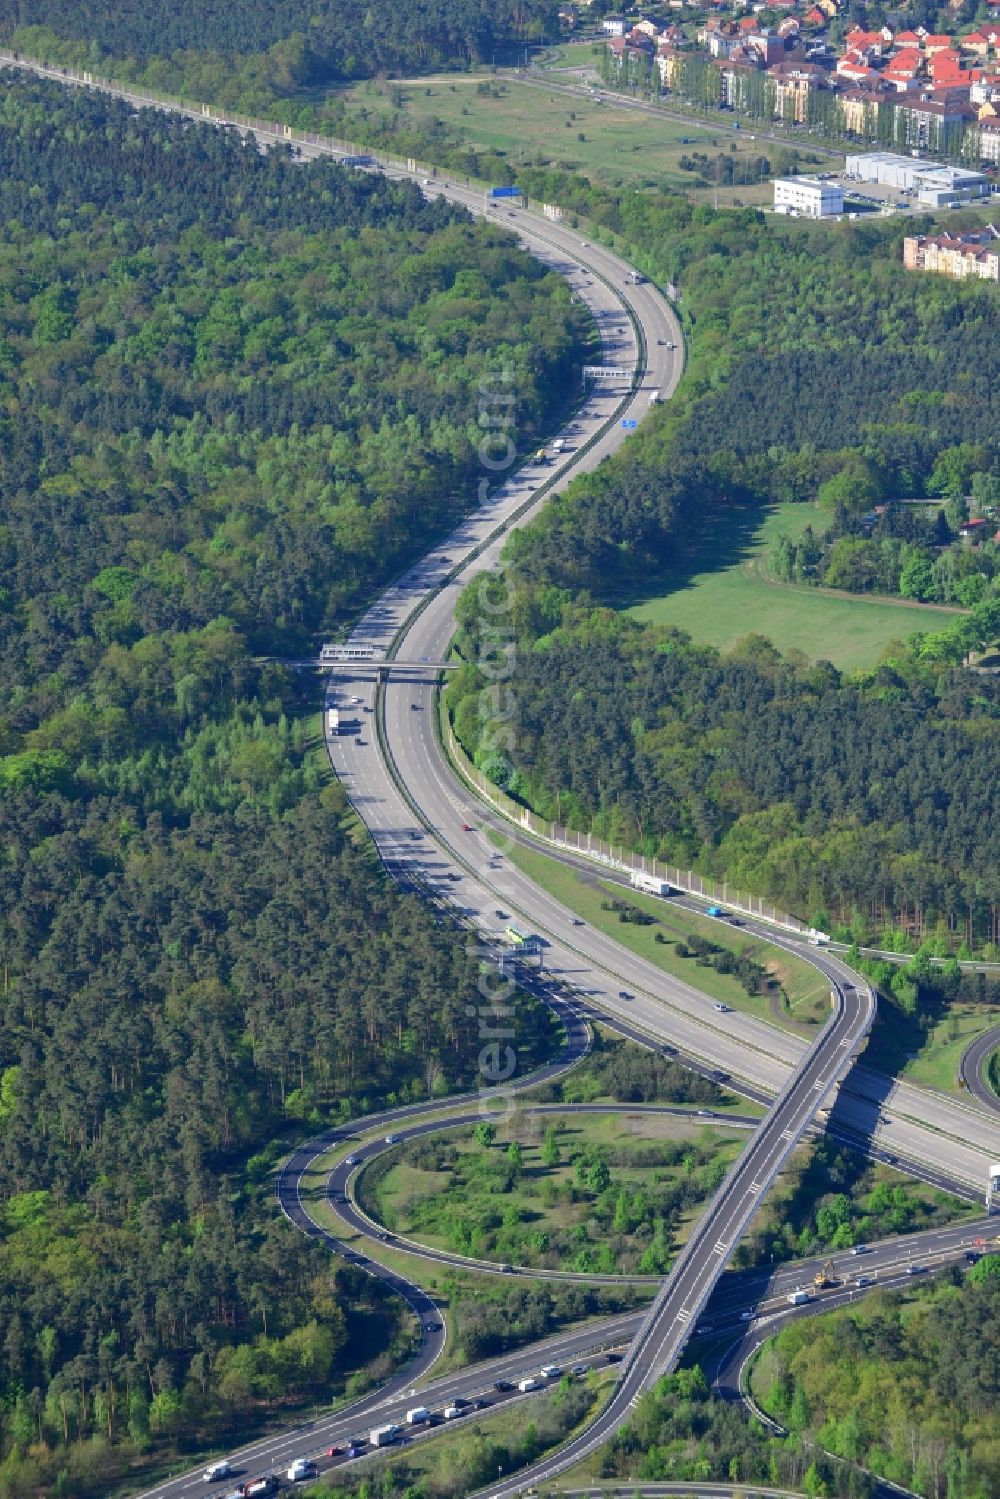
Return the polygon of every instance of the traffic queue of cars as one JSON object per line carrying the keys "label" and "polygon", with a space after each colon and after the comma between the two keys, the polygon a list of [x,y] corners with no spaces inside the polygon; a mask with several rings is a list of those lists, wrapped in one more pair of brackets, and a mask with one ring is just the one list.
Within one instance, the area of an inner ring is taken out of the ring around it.
{"label": "traffic queue of cars", "polygon": [[[368,1432],[328,1447],[324,1453],[327,1459],[354,1459],[380,1448],[394,1445],[403,1439],[406,1432],[459,1419],[468,1413],[489,1409],[495,1402],[484,1395],[470,1398],[453,1397],[439,1413],[420,1405],[406,1411],[405,1425],[387,1423]],[[225,1499],[254,1499],[277,1492],[287,1483],[291,1485],[316,1477],[319,1471],[316,1461],[298,1457],[283,1474],[271,1472],[241,1479],[225,1494]],[[546,1364],[535,1374],[526,1375],[516,1380],[497,1379],[492,1388],[501,1396],[534,1392],[563,1377],[565,1371],[557,1364]],[[207,1484],[236,1477],[238,1472],[231,1459],[220,1459],[204,1469],[203,1478]],[[590,1366],[585,1363],[574,1363],[567,1372],[581,1378],[588,1373]],[[608,1360],[618,1362],[619,1355],[607,1354]]]}

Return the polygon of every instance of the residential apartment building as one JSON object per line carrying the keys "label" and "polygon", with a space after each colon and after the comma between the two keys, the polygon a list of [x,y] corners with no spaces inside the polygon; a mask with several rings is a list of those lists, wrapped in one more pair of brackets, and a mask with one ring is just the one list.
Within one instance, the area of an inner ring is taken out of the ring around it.
{"label": "residential apartment building", "polygon": [[907,237],[904,241],[903,264],[906,269],[947,275],[957,279],[976,278],[1000,282],[1000,233],[991,226],[981,230],[939,235]]}

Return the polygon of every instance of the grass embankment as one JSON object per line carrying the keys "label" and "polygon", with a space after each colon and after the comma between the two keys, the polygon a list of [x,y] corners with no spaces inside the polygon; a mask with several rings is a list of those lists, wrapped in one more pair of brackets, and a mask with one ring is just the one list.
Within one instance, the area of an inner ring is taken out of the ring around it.
{"label": "grass embankment", "polygon": [[[303,1182],[302,1197],[317,1224],[335,1234],[350,1250],[393,1270],[422,1287],[434,1298],[446,1324],[448,1335],[445,1351],[434,1367],[434,1376],[443,1375],[479,1357],[493,1356],[573,1326],[581,1326],[645,1304],[653,1288],[559,1286],[548,1283],[525,1283],[499,1271],[457,1269],[364,1237],[349,1230],[326,1199],[325,1182],[335,1161],[345,1152],[339,1147],[317,1158]],[[469,1307],[506,1309],[504,1342],[469,1353]],[[511,1299],[516,1295],[526,1302],[520,1319],[510,1314]]]}
{"label": "grass embankment", "polygon": [[904,1077],[915,1084],[957,1095],[968,1096],[959,1084],[959,1068],[963,1053],[977,1037],[996,1024],[996,1011],[983,1006],[955,1002],[927,1021],[923,1030],[900,1027],[898,1013],[887,1009],[882,1023],[877,1019],[868,1046],[865,1059],[867,1064],[890,1075]]}
{"label": "grass embankment", "polygon": [[[811,965],[784,950],[712,918],[703,917],[668,900],[646,895],[601,878],[598,873],[581,872],[538,850],[518,844],[505,856],[561,903],[584,919],[587,923],[672,976],[683,980],[712,999],[744,1013],[794,1031],[823,1021],[829,1013],[829,985]],[[768,993],[748,995],[734,975],[721,973],[691,957],[678,956],[677,947],[691,937],[701,938],[737,956],[743,953],[766,968],[776,982]],[[617,898],[654,916],[654,924],[644,926],[620,920],[617,911],[604,909],[602,903]],[[498,834],[486,832],[497,847],[507,842]]]}
{"label": "grass embankment", "polygon": [[970,1204],[884,1163],[874,1161],[826,1137],[798,1147],[761,1205],[734,1257],[734,1267],[774,1264],[844,1249],[852,1245],[945,1225],[981,1215],[981,1206]]}
{"label": "grass embankment", "polygon": [[[340,1475],[331,1475],[320,1492],[357,1493],[355,1484],[368,1480],[368,1492],[427,1492],[441,1499],[458,1499],[495,1479],[505,1478],[526,1466],[595,1418],[613,1386],[614,1370],[596,1372],[580,1380],[564,1379],[558,1385],[539,1394],[508,1401],[494,1413],[471,1413],[435,1433],[394,1451],[369,1455]],[[391,1485],[382,1477],[392,1471]]]}
{"label": "grass embankment", "polygon": [[[424,133],[444,125],[443,138],[469,148],[502,152],[512,163],[543,163],[578,173],[603,186],[677,190],[697,201],[715,202],[715,187],[696,187],[697,173],[680,169],[680,157],[698,151],[713,158],[723,150],[736,161],[737,185],[720,189],[720,204],[770,202],[773,194],[769,182],[760,183],[759,157],[775,147],[754,142],[754,132],[738,133],[697,121],[638,111],[581,95],[570,95],[510,76],[481,74],[472,76],[438,75],[386,85],[370,82],[359,83],[341,95],[349,108],[387,117],[399,115],[404,123]],[[587,65],[574,59],[560,66]]]}
{"label": "grass embankment", "polygon": [[421,1243],[460,1254],[528,1267],[606,1274],[665,1274],[711,1194],[746,1143],[746,1135],[699,1119],[623,1112],[615,1115],[518,1115],[494,1140],[467,1128],[401,1146],[388,1170],[364,1189],[373,1211],[391,1229]]}
{"label": "grass embankment", "polygon": [[593,1026],[595,1041],[593,1050],[566,1073],[533,1086],[522,1095],[524,1102],[580,1104],[664,1104],[696,1114],[697,1108],[709,1108],[714,1115],[759,1119],[766,1113],[762,1106],[729,1092],[727,1088],[686,1068],[683,1063],[618,1035],[611,1028],[598,1023]]}
{"label": "grass embankment", "polygon": [[815,587],[775,582],[767,572],[767,555],[779,532],[794,540],[810,524],[819,531],[829,523],[826,516],[812,505],[788,504],[773,507],[765,514],[749,510],[742,519],[730,511],[719,527],[710,527],[678,565],[654,582],[655,596],[630,601],[630,612],[642,621],[674,626],[690,633],[695,640],[729,649],[750,632],[767,636],[780,651],[796,648],[812,659],[826,658],[845,671],[872,664],[891,641],[902,640],[915,631],[942,628],[941,621],[951,617],[916,604],[841,594]]}

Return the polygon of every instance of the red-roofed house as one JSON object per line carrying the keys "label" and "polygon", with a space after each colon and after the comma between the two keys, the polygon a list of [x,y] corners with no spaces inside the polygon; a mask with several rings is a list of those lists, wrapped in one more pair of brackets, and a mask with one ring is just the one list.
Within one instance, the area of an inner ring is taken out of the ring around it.
{"label": "red-roofed house", "polygon": [[886,38],[882,32],[866,32],[856,27],[849,32],[845,38],[845,47],[860,52],[870,53],[873,58],[881,57],[888,45]]}
{"label": "red-roofed house", "polygon": [[804,21],[806,25],[820,27],[825,26],[828,17],[815,5],[804,15]]}
{"label": "red-roofed house", "polygon": [[893,67],[897,72],[908,72],[914,75],[922,69],[924,60],[918,48],[903,48],[892,54],[889,60],[889,66]]}
{"label": "red-roofed house", "polygon": [[953,37],[941,34],[934,35],[928,34],[923,39],[923,49],[929,55],[940,52],[947,52],[953,48]]}
{"label": "red-roofed house", "polygon": [[989,52],[991,43],[985,33],[979,31],[975,31],[959,38],[959,44],[962,51],[972,52],[985,58]]}
{"label": "red-roofed house", "polygon": [[849,54],[837,61],[836,70],[838,77],[857,83],[871,81],[879,76],[877,72],[865,62],[860,60],[853,54]]}
{"label": "red-roofed house", "polygon": [[919,31],[904,31],[897,34],[894,39],[896,46],[902,48],[919,48],[922,43],[923,37],[926,33]]}

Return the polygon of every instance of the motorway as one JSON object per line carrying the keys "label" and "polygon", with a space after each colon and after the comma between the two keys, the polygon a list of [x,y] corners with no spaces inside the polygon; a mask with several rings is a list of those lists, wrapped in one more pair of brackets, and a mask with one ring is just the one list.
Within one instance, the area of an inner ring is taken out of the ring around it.
{"label": "motorway", "polygon": [[[910,1284],[909,1266],[919,1264],[930,1274],[952,1264],[965,1264],[974,1239],[997,1229],[996,1221],[982,1220],[944,1229],[935,1229],[875,1244],[864,1257],[840,1252],[833,1256],[836,1285],[813,1296],[806,1306],[789,1307],[786,1298],[791,1291],[809,1287],[823,1260],[821,1256],[775,1269],[725,1273],[697,1326],[698,1355],[715,1388],[727,1398],[741,1399],[739,1376],[750,1352],[789,1321],[842,1305],[875,1288],[896,1288]],[[298,1457],[313,1459],[321,1473],[350,1464],[346,1451],[326,1456],[332,1446],[346,1448],[356,1440],[366,1456],[372,1452],[365,1439],[372,1425],[405,1424],[405,1411],[419,1402],[438,1412],[455,1400],[487,1400],[491,1408],[506,1401],[531,1399],[512,1390],[495,1390],[496,1380],[513,1385],[526,1375],[537,1375],[543,1364],[607,1366],[607,1354],[622,1355],[644,1319],[641,1311],[595,1322],[432,1380],[411,1377],[373,1393],[347,1408],[253,1443],[229,1454],[235,1471],[245,1475],[286,1467]],[[177,1499],[195,1489],[204,1491],[199,1468],[150,1489],[143,1499]],[[868,1276],[873,1287],[857,1287],[858,1275]]]}
{"label": "motorway", "polygon": [[[581,986],[581,957],[599,936],[577,926],[567,912],[509,867],[498,879],[494,849],[482,839],[478,871],[456,847],[472,828],[456,808],[456,792],[442,767],[432,724],[432,684],[390,682],[376,693],[349,691],[344,678],[331,701],[363,727],[366,707],[376,719],[376,734],[329,735],[330,757],[391,872],[453,904],[491,942],[499,919],[492,902],[513,906],[546,936],[545,969],[558,980]],[[675,1364],[703,1306],[762,1196],[825,1099],[848,1071],[874,1017],[874,996],[841,961],[827,954],[808,954],[830,983],[832,1017],[797,1069],[786,1067],[771,1112],[735,1165],[686,1245],[636,1336],[608,1406],[585,1432],[498,1493],[513,1494],[527,1479],[543,1482],[603,1443],[627,1417],[633,1399]],[[396,650],[410,660],[440,660],[446,651],[458,594],[467,579],[465,567],[456,567],[452,553],[475,554],[468,571],[496,570],[504,538],[499,524],[536,503],[538,476],[529,469],[502,486],[430,557],[409,571],[356,626],[351,643]],[[615,257],[546,222],[541,229],[520,209],[508,215],[528,246],[567,275],[603,329],[613,322],[614,341],[605,356],[617,366],[642,357],[642,344],[631,343],[641,320],[653,387],[669,395],[675,386],[680,367],[657,352],[680,338],[671,310],[651,287],[630,284],[628,267]],[[598,461],[620,443],[622,407],[608,413],[604,394],[586,406],[565,436],[582,460],[564,462],[560,483]],[[635,1019],[638,1003],[602,993],[609,972],[588,969],[586,995],[594,1009]],[[647,986],[642,1024],[660,1035],[662,974],[642,975]],[[688,1003],[708,1003],[696,991],[673,984],[678,1018]],[[622,952],[609,942],[599,959],[621,964]],[[614,302],[627,303],[633,317],[622,325]],[[349,668],[354,688],[366,677],[363,668]],[[401,628],[419,601],[422,606],[408,630]],[[483,606],[499,617],[503,608],[487,599]],[[642,411],[635,394],[624,410]],[[539,922],[539,905],[548,902],[545,924]]]}
{"label": "motorway", "polygon": [[[580,925],[508,863],[498,877],[496,857],[485,839],[476,839],[475,868],[462,838],[483,815],[451,778],[431,727],[431,681],[378,687],[372,707],[377,734],[329,737],[330,757],[389,869],[453,906],[486,938],[495,927],[497,898],[545,935],[548,974],[586,989],[594,1009],[620,1017],[628,999],[631,1020],[651,1036],[672,1041],[680,1030],[694,1055],[709,1056],[778,1097],[691,1235],[634,1338],[609,1404],[585,1431],[512,1482],[490,1488],[505,1499],[527,1484],[551,1478],[602,1444],[625,1420],[638,1395],[675,1364],[757,1204],[824,1102],[849,1072],[873,1020],[876,996],[830,953],[802,952],[830,983],[832,1015],[812,1047],[750,1018],[730,1013],[723,1024],[705,1013],[705,998]],[[652,286],[633,283],[628,265],[610,252],[581,240],[578,234],[521,209],[504,209],[503,227],[513,229],[532,253],[565,276],[602,331],[606,364],[637,369],[630,393],[598,384],[565,432],[555,475],[523,467],[492,492],[483,485],[479,505],[436,553],[410,570],[361,620],[351,640],[378,642],[414,661],[440,659],[450,642],[456,598],[474,571],[492,571],[496,588],[480,602],[496,626],[497,659],[512,667],[513,633],[502,617],[508,609],[499,561],[505,527],[535,510],[549,492],[603,461],[648,410],[651,394],[671,395],[681,374],[680,330],[672,310]],[[916,1090],[910,1103],[899,1086],[876,1080],[876,1097],[861,1097],[860,1125],[874,1135],[884,1123],[896,1124],[902,1154],[912,1150],[927,1161],[943,1105]],[[960,1144],[971,1123],[966,1110],[940,1164],[966,1180],[983,1182],[982,1154]],[[436,182],[424,185],[481,212],[481,193],[455,184]],[[635,982],[635,1000],[607,990],[608,978]],[[995,1126],[975,1112],[977,1143]],[[999,1125],[996,1148],[990,1139],[986,1157],[1000,1158]],[[946,1117],[963,1107],[943,1100]],[[898,1118],[882,1113],[888,1097]],[[512,674],[493,669],[493,680]],[[848,1105],[858,1114],[857,1094]]]}

